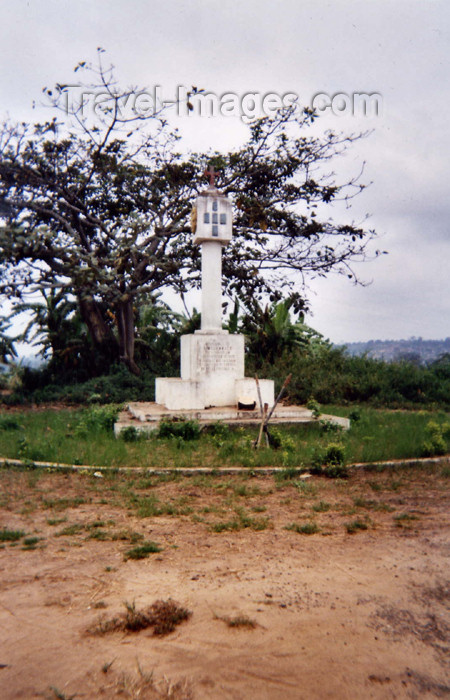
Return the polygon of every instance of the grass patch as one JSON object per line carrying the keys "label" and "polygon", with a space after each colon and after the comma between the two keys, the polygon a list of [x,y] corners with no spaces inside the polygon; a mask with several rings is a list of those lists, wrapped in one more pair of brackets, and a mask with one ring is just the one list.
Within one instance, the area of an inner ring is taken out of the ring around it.
{"label": "grass patch", "polygon": [[166,515],[174,516],[187,515],[193,512],[193,508],[189,505],[190,499],[186,496],[182,496],[171,502],[162,502],[154,493],[147,496],[139,496],[133,493],[130,497],[130,504],[136,511],[137,516],[141,518],[156,517]]}
{"label": "grass patch", "polygon": [[6,528],[2,528],[0,531],[0,542],[16,542],[25,536],[25,532],[20,530],[13,530]]}
{"label": "grass patch", "polygon": [[58,689],[57,687],[51,686],[49,690],[53,693],[51,697],[47,696],[47,700],[75,700],[76,696],[76,694],[72,695],[67,695]]}
{"label": "grass patch", "polygon": [[382,502],[371,499],[366,499],[363,497],[355,497],[353,500],[355,507],[360,508],[372,510],[374,511],[391,512],[394,510],[392,507]]}
{"label": "grass patch", "polygon": [[[257,432],[256,428],[229,429],[224,426],[214,431],[200,431],[195,423],[188,421],[176,421],[164,427],[165,434],[163,439],[150,435],[146,440],[116,440],[112,430],[116,408],[97,406],[89,409],[29,412],[21,412],[14,416],[0,415],[0,453],[7,458],[21,458],[29,461],[38,460],[72,464],[102,465],[113,469],[120,466],[161,467],[171,468],[176,467],[230,465],[253,467],[262,466],[282,467],[284,471],[277,475],[277,484],[295,480],[299,472],[313,466],[327,468],[330,476],[334,466],[341,466],[345,455],[345,462],[375,462],[383,460],[420,457],[424,454],[424,444],[434,440],[433,452],[450,452],[449,414],[442,411],[390,411],[365,407],[359,410],[359,421],[353,421],[350,431],[339,432],[339,442],[330,442],[335,432],[318,422],[296,426],[277,426],[282,445],[279,449],[265,448],[256,451],[251,447]],[[329,406],[323,409],[328,412],[348,416],[355,412],[351,407]],[[63,509],[71,505],[53,503],[47,498],[47,507]],[[283,444],[290,445],[284,450]]]}
{"label": "grass patch", "polygon": [[302,495],[307,496],[314,496],[317,494],[318,490],[317,486],[309,481],[305,480],[294,481],[293,485]]}
{"label": "grass patch", "polygon": [[215,523],[210,526],[211,531],[217,533],[228,531],[237,531],[248,528],[257,531],[265,530],[269,525],[269,518],[265,517],[254,517],[249,515],[242,509],[238,508],[236,511],[236,517],[229,520]]}
{"label": "grass patch", "polygon": [[75,508],[88,502],[86,498],[81,496],[70,498],[57,498],[43,499],[42,503],[45,508],[54,510],[61,511],[71,508]]}
{"label": "grass patch", "polygon": [[79,534],[84,530],[84,526],[80,524],[72,524],[55,533],[55,537],[73,536]]}
{"label": "grass patch", "polygon": [[323,501],[313,504],[312,509],[315,512],[327,512],[331,509],[331,504],[327,502]]}
{"label": "grass patch", "polygon": [[248,617],[244,615],[237,615],[233,617],[225,616],[220,616],[215,613],[214,619],[220,620],[224,622],[228,627],[233,628],[255,629],[258,625],[257,622]]}
{"label": "grass patch", "polygon": [[291,481],[295,479],[301,472],[300,468],[292,467],[288,467],[280,471],[275,473],[275,482],[280,482]]}
{"label": "grass patch", "polygon": [[96,529],[92,531],[89,534],[87,539],[93,539],[99,541],[106,541],[111,540],[111,536],[109,532],[100,529]]}
{"label": "grass patch", "polygon": [[131,559],[138,560],[142,559],[147,558],[150,554],[155,553],[162,551],[161,546],[156,543],[152,541],[148,541],[134,547],[126,551],[124,555],[125,560]]}
{"label": "grass patch", "polygon": [[124,529],[116,532],[111,533],[111,540],[115,541],[118,540],[128,541],[132,544],[136,544],[144,539],[144,535],[140,533],[132,531],[128,529]]}
{"label": "grass patch", "polygon": [[360,519],[356,519],[351,522],[345,523],[345,527],[348,534],[354,534],[360,531],[367,530],[369,526],[367,522]]}
{"label": "grass patch", "polygon": [[398,515],[394,516],[394,522],[396,527],[402,528],[406,528],[410,527],[412,522],[420,519],[416,515],[409,513],[403,513]]}
{"label": "grass patch", "polygon": [[47,524],[51,526],[56,526],[62,524],[62,523],[67,521],[67,517],[63,517],[59,518],[48,518],[47,520]]}
{"label": "grass patch", "polygon": [[283,528],[289,531],[293,531],[299,534],[307,535],[311,535],[316,534],[320,531],[318,526],[316,522],[311,522],[300,524],[294,522],[287,525]]}

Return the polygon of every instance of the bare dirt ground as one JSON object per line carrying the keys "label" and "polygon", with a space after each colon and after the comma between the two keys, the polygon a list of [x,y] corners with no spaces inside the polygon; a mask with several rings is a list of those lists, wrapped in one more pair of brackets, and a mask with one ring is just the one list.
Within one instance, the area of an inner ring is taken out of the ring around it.
{"label": "bare dirt ground", "polygon": [[[313,478],[305,482],[277,482],[272,478],[189,477],[165,482],[154,478],[96,477],[80,474],[0,472],[1,500],[0,527],[27,533],[17,542],[6,542],[0,552],[0,696],[2,700],[44,698],[236,699],[279,700],[299,699],[420,698],[449,697],[449,600],[448,480],[441,467],[357,474],[345,482]],[[155,636],[151,629],[97,635],[89,633],[101,617],[110,618],[124,610],[124,601],[143,609],[158,600],[174,599],[193,613],[168,636]],[[158,543],[163,549],[143,560],[124,559],[124,553],[132,547],[133,532]],[[292,523],[316,522],[320,532],[308,535],[284,528]],[[159,514],[142,517],[147,503],[159,503]],[[345,525],[356,520],[368,527],[349,534]],[[252,621],[255,626],[226,624],[237,617]],[[213,532],[218,523],[241,529]]]}

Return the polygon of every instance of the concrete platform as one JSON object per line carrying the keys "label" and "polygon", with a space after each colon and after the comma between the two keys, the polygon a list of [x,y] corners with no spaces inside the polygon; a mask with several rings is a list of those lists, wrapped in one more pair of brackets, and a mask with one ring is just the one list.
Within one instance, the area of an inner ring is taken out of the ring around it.
{"label": "concrete platform", "polygon": [[[159,404],[152,402],[134,402],[127,405],[127,409],[120,414],[114,428],[117,437],[124,428],[132,426],[141,431],[151,432],[157,429],[160,421],[164,419],[179,418],[198,421],[202,425],[207,425],[218,421],[222,421],[230,425],[240,426],[251,425],[260,425],[261,421],[260,411],[256,409],[252,411],[237,409],[233,406],[215,407],[200,410],[194,409],[187,410],[171,411]],[[348,418],[322,414],[319,419],[313,417],[312,412],[304,406],[288,406],[280,405],[273,413],[270,424],[284,424],[313,423],[319,420],[327,420],[338,425],[347,430],[351,426]]]}

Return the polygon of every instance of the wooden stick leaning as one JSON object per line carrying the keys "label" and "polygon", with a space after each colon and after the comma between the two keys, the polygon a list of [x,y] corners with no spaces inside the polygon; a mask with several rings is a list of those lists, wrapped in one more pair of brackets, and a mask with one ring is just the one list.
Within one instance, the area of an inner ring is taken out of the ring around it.
{"label": "wooden stick leaning", "polygon": [[257,375],[255,375],[255,380],[256,384],[259,403],[261,420],[260,429],[258,436],[254,443],[254,448],[257,449],[261,441],[262,434],[268,406],[267,403],[263,406],[259,380]]}
{"label": "wooden stick leaning", "polygon": [[268,409],[268,405],[269,404],[265,403],[262,412],[262,418],[259,432],[258,437],[254,444],[255,450],[259,447],[264,430],[265,422],[267,414]]}
{"label": "wooden stick leaning", "polygon": [[[267,415],[267,403],[264,406],[263,416],[260,431],[257,441],[255,443],[255,449],[259,447],[262,435],[263,431],[266,438],[266,444],[269,445],[270,441],[268,431],[268,424],[277,405],[282,397],[284,392],[291,380],[293,374],[289,374],[285,380],[275,401],[269,413]],[[257,383],[258,390],[259,388],[259,382],[255,376]],[[261,398],[260,401],[262,403]]]}
{"label": "wooden stick leaning", "polygon": [[261,415],[262,418],[264,412],[262,400],[261,391],[258,377],[259,376],[255,375],[255,380],[257,388],[257,392],[259,403]]}
{"label": "wooden stick leaning", "polygon": [[284,392],[291,380],[293,374],[289,374],[285,380],[276,399],[272,408],[267,417],[265,424],[266,428],[274,411]]}

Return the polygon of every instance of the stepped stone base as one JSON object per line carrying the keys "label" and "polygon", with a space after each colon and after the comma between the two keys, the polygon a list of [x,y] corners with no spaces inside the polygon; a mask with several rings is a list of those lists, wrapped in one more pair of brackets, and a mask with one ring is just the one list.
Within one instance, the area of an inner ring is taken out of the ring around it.
{"label": "stepped stone base", "polygon": [[[126,410],[121,413],[114,429],[117,437],[122,430],[131,426],[140,431],[151,432],[157,429],[160,421],[164,419],[179,418],[190,420],[196,420],[202,425],[206,425],[220,421],[232,425],[258,425],[262,422],[259,409],[251,410],[238,410],[233,406],[215,407],[204,409],[191,409],[171,411],[164,406],[153,402],[133,402],[128,405]],[[302,406],[286,406],[280,405],[273,413],[270,424],[284,424],[313,423],[318,421],[312,415],[311,411]],[[335,423],[345,429],[349,429],[350,425],[349,419],[330,415],[322,415],[320,419]]]}
{"label": "stepped stone base", "polygon": [[[255,380],[251,378],[236,379],[232,377],[220,375],[207,380],[201,379],[197,380],[177,378],[156,378],[155,383],[155,394],[156,402],[170,411],[203,410],[209,407],[226,407],[239,402],[249,404],[254,402],[259,406],[259,402]],[[262,402],[272,406],[274,402],[274,380],[259,380]]]}
{"label": "stepped stone base", "polygon": [[[171,411],[200,410],[210,407],[223,407],[237,405],[241,403],[250,404],[254,402],[259,405],[256,382],[253,378],[245,378],[244,363],[244,335],[231,334],[223,330],[208,331],[202,330],[181,337],[181,378],[156,378],[155,383],[155,396],[156,402]],[[272,406],[274,402],[274,382],[270,380],[259,380],[262,402]]]}

